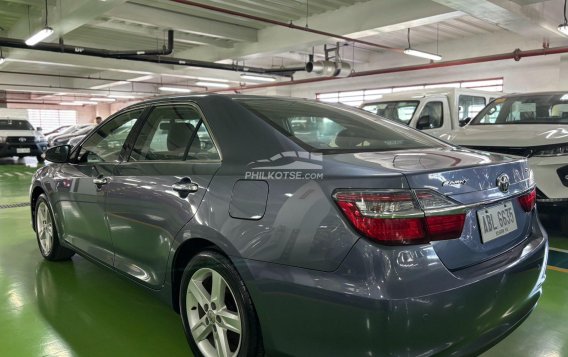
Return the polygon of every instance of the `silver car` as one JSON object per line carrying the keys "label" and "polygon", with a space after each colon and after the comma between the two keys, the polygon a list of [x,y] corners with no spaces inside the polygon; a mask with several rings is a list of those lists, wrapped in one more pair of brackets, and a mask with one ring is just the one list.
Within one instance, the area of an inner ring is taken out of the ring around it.
{"label": "silver car", "polygon": [[457,148],[408,127],[355,109],[296,99],[243,96],[201,95],[158,99],[139,103],[114,114],[73,148],[61,146],[48,150],[45,157],[53,163],[37,170],[30,190],[33,224],[41,254],[49,261],[69,260],[76,253],[125,276],[156,294],[180,313],[189,345],[196,356],[379,356],[471,355],[489,348],[518,326],[533,310],[541,294],[547,258],[547,237],[536,215],[534,183],[526,159]]}

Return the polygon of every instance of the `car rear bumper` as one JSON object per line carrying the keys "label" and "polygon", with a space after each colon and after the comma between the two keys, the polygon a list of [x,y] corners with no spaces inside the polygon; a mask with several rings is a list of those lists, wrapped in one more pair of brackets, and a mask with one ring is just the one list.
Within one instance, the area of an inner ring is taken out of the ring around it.
{"label": "car rear bumper", "polygon": [[450,272],[437,257],[431,245],[400,247],[386,247],[373,244],[361,238],[336,272],[323,272],[250,260],[234,260],[247,286],[259,315],[266,350],[270,355],[311,356],[373,356],[378,355],[407,356],[427,356],[436,354],[458,356],[477,353],[490,347],[509,333],[525,319],[535,306],[541,294],[541,286],[544,281],[547,255],[547,235],[535,218],[531,234],[517,246],[493,259],[459,271]]}
{"label": "car rear bumper", "polygon": [[[42,154],[47,148],[47,142],[40,142],[38,143],[22,144],[6,143],[0,144],[0,157],[23,156],[36,156]],[[29,151],[30,152],[24,152]]]}

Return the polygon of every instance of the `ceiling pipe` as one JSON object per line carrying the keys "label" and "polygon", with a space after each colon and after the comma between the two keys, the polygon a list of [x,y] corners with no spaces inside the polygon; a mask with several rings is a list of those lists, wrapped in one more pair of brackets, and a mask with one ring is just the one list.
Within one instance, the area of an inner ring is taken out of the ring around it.
{"label": "ceiling pipe", "polygon": [[[405,66],[371,70],[358,72],[353,72],[348,78],[352,78],[376,75],[404,72],[432,69],[474,64],[513,59],[517,62],[526,57],[534,57],[558,54],[563,54],[568,53],[568,47],[556,47],[554,48],[547,48],[523,51],[517,48],[514,52],[484,56],[439,62],[434,62],[427,64]],[[218,92],[237,91],[286,86],[319,82],[342,79],[338,77],[319,77],[317,78],[311,78],[281,82],[269,83],[243,87],[236,87],[214,90],[208,92]]]}
{"label": "ceiling pipe", "polygon": [[[4,47],[61,53],[95,57],[121,59],[134,61],[185,66],[223,70],[245,72],[259,74],[271,74],[281,76],[290,76],[297,71],[303,71],[305,67],[267,69],[236,64],[227,64],[169,57],[163,57],[162,55],[150,54],[150,51],[110,51],[105,49],[101,49],[53,43],[42,42],[32,46],[25,45],[25,41],[18,39],[0,37],[0,47]],[[173,36],[171,40],[173,46]],[[156,52],[163,53],[161,50]],[[142,54],[139,53],[146,52]]]}
{"label": "ceiling pipe", "polygon": [[196,7],[212,11],[231,15],[257,21],[288,28],[334,38],[341,39],[348,42],[361,44],[396,52],[403,53],[404,49],[391,47],[363,40],[314,29],[307,27],[295,25],[292,22],[288,23],[266,18],[261,17],[240,12],[226,9],[219,7],[188,0],[170,0],[177,3]]}
{"label": "ceiling pipe", "polygon": [[169,55],[173,53],[174,47],[174,30],[168,30],[167,34],[167,46],[161,50],[140,50],[118,51],[114,51],[106,50],[109,57],[117,58],[121,58],[134,56],[149,55]]}

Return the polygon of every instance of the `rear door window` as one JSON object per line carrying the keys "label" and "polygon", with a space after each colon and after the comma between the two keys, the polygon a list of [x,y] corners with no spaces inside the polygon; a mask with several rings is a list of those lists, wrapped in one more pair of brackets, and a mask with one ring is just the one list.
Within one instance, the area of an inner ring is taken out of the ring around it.
{"label": "rear door window", "polygon": [[189,105],[168,105],[154,108],[142,128],[133,148],[129,161],[178,161],[195,159],[202,160],[219,160],[219,155],[199,111]]}

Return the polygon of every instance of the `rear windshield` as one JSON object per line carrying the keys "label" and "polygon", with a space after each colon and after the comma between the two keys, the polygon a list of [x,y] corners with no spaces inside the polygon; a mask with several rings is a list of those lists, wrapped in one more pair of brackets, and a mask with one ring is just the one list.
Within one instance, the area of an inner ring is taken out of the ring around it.
{"label": "rear windshield", "polygon": [[470,125],[522,124],[568,124],[568,94],[541,94],[539,95],[521,96],[498,98],[492,102],[474,118]]}
{"label": "rear windshield", "polygon": [[362,109],[378,115],[385,118],[401,122],[408,126],[419,104],[419,101],[386,101],[382,102],[364,105]]}
{"label": "rear windshield", "polygon": [[0,130],[34,130],[33,126],[27,121],[25,120],[0,120]]}
{"label": "rear windshield", "polygon": [[306,101],[299,101],[268,98],[270,99],[237,99],[240,103],[258,116],[270,123],[286,135],[308,150],[327,153],[338,152],[384,151],[441,147],[447,146],[440,141],[414,130],[393,122],[368,114],[358,109]]}

